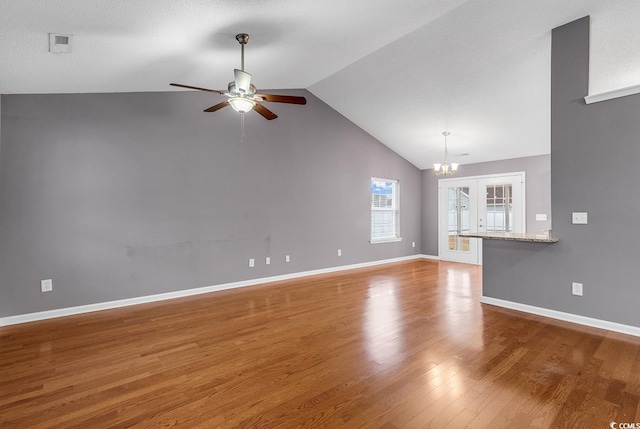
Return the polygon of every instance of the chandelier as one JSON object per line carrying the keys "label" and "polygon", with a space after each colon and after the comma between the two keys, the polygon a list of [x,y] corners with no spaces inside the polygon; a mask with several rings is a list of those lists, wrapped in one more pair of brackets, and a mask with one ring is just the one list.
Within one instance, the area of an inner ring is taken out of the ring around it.
{"label": "chandelier", "polygon": [[459,166],[458,162],[449,164],[448,159],[447,140],[447,136],[449,136],[451,132],[445,131],[441,133],[445,139],[445,148],[444,163],[442,164],[438,163],[434,163],[434,170],[436,175],[451,175],[455,174]]}

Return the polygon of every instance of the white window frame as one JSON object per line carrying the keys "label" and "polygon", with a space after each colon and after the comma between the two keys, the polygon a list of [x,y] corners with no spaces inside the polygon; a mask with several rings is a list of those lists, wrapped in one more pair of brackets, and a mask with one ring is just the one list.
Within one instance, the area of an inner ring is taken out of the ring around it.
{"label": "white window frame", "polygon": [[[403,240],[400,235],[400,184],[398,179],[389,179],[377,177],[371,177],[369,192],[370,194],[371,217],[370,234],[370,243],[373,244],[396,242]],[[371,192],[371,186],[375,182],[389,182],[393,184],[392,199],[392,208],[375,208],[372,203],[373,195]],[[382,211],[386,212],[391,211],[395,213],[394,221],[394,235],[392,236],[379,237],[373,238],[374,229],[374,221],[373,216],[374,212],[382,212]]]}

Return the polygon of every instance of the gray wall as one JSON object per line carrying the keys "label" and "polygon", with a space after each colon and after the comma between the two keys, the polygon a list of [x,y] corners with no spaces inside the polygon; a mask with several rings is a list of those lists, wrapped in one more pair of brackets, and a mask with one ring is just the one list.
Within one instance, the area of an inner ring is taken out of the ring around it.
{"label": "gray wall", "polygon": [[[147,295],[296,272],[385,259],[420,253],[420,171],[306,91],[278,91],[307,97],[307,106],[269,104],[280,117],[271,123],[254,113],[246,116],[246,135],[241,142],[240,117],[229,108],[210,115],[201,111],[218,101],[211,94],[193,92],[45,95],[2,95],[0,188],[0,317]],[[401,242],[369,245],[371,175],[401,180]],[[53,278],[53,293],[40,293],[40,279]],[[248,268],[248,258],[256,258],[256,268]],[[265,256],[272,257],[272,265],[265,265]],[[291,263],[285,263],[285,254],[291,254]],[[343,256],[337,257],[337,248],[342,248]]]}
{"label": "gray wall", "polygon": [[[587,17],[553,30],[552,37],[551,175],[553,230],[560,242],[552,245],[536,245],[485,240],[484,249],[483,286],[485,295],[492,297],[634,326],[640,326],[638,307],[640,297],[638,251],[640,202],[633,187],[640,182],[640,146],[637,141],[640,134],[640,95],[634,95],[589,105],[582,98],[588,94],[589,56],[589,21]],[[571,225],[572,211],[588,211],[588,225]],[[571,296],[571,281],[584,283],[584,297]]]}
{"label": "gray wall", "polygon": [[[535,156],[472,164],[462,165],[454,177],[463,177],[525,171],[526,189],[526,206],[527,232],[535,233],[551,229],[550,155]],[[423,254],[438,256],[438,181],[444,177],[435,175],[432,169],[422,170],[422,192],[421,197],[422,217],[421,241]],[[547,221],[536,221],[536,213],[547,213]]]}

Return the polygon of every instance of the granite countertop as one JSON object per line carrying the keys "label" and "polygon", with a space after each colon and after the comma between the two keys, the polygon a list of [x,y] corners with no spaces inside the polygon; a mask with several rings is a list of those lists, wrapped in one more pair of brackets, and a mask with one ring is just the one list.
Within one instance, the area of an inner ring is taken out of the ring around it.
{"label": "granite countertop", "polygon": [[497,240],[505,240],[526,242],[549,243],[555,243],[559,241],[559,239],[551,236],[549,234],[515,233],[493,232],[481,232],[477,233],[471,233],[461,234],[462,237],[470,237]]}

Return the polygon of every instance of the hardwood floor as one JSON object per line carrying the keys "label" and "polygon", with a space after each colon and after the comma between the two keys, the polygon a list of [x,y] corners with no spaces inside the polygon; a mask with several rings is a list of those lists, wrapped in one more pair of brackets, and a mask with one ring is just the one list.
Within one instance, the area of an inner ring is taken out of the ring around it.
{"label": "hardwood floor", "polygon": [[640,422],[640,339],[479,304],[481,271],[477,266],[432,261],[416,260],[180,299],[15,326],[0,328],[0,428],[169,428],[296,427],[463,428],[608,428],[611,422]]}

